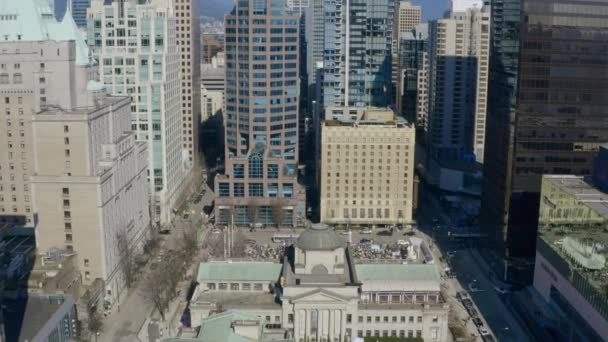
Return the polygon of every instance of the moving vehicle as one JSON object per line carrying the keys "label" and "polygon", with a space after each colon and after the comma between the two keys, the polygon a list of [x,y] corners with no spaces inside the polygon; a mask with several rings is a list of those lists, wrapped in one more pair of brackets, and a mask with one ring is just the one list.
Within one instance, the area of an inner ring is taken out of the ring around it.
{"label": "moving vehicle", "polygon": [[361,231],[361,234],[372,234],[372,230],[368,230],[370,229]]}

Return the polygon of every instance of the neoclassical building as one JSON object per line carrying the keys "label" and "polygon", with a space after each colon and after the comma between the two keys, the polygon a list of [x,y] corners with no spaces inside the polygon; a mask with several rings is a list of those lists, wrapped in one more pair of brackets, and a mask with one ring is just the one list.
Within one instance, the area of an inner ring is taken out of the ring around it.
{"label": "neoclassical building", "polygon": [[190,304],[193,326],[209,316],[228,310],[234,310],[263,319],[266,331],[282,332],[285,339],[297,342],[320,341],[351,341],[352,337],[376,336],[421,337],[426,341],[448,341],[448,306],[441,297],[439,272],[435,264],[408,264],[394,263],[356,264],[346,243],[334,230],[324,225],[317,225],[303,232],[293,246],[289,248],[281,263],[252,261],[210,261],[200,265],[197,288]]}

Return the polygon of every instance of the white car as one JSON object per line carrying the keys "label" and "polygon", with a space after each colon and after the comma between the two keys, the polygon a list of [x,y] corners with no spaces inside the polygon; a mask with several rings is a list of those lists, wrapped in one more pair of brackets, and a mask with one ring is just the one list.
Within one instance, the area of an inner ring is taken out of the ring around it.
{"label": "white car", "polygon": [[339,234],[344,235],[348,235],[352,232],[348,231],[343,231]]}
{"label": "white car", "polygon": [[451,258],[455,256],[456,254],[456,252],[454,251],[448,251],[446,254],[448,258]]}
{"label": "white car", "polygon": [[360,232],[362,233],[360,234],[372,234],[372,230],[364,230]]}
{"label": "white car", "polygon": [[508,289],[501,287],[495,286],[494,289],[498,294],[506,294],[510,292]]}
{"label": "white car", "polygon": [[480,333],[483,337],[484,336],[490,335],[490,332],[485,328],[480,328]]}
{"label": "white car", "polygon": [[398,245],[409,245],[409,242],[405,240],[398,240]]}

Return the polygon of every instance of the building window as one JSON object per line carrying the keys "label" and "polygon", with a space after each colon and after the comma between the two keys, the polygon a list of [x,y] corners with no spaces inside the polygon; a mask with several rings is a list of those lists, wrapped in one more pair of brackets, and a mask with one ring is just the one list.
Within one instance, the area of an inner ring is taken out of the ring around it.
{"label": "building window", "polygon": [[85,267],[89,267],[89,259],[84,259],[84,265]]}
{"label": "building window", "polygon": [[257,291],[262,291],[263,289],[263,284],[259,283],[255,283],[257,284],[254,284],[254,290]]}
{"label": "building window", "polygon": [[237,197],[244,197],[245,195],[245,191],[244,184],[242,183],[235,183],[233,184],[234,188],[234,196]]}
{"label": "building window", "polygon": [[263,191],[263,184],[261,183],[250,183],[249,186],[249,197],[262,197],[264,196]]}
{"label": "building window", "polygon": [[63,188],[62,191],[63,195],[69,195],[69,188]]}
{"label": "building window", "polygon": [[64,125],[64,132],[67,133],[69,132],[69,128],[68,125]]}
{"label": "building window", "polygon": [[249,283],[243,283],[242,286],[242,291],[250,291],[251,289],[251,284]]}
{"label": "building window", "polygon": [[214,283],[208,283],[207,285],[207,289],[211,290],[215,290],[216,288],[216,284]]}
{"label": "building window", "polygon": [[66,234],[65,237],[66,241],[68,242],[72,242],[72,234]]}
{"label": "building window", "polygon": [[347,314],[346,319],[346,323],[352,323],[352,316],[351,314]]}
{"label": "building window", "polygon": [[230,286],[230,290],[233,291],[239,291],[239,284],[237,283],[231,283]]}
{"label": "building window", "polygon": [[288,322],[289,324],[293,324],[294,316],[293,314],[288,314]]}
{"label": "building window", "polygon": [[263,161],[262,156],[258,153],[253,153],[249,160],[249,177],[252,178],[262,178],[263,176]]}
{"label": "building window", "polygon": [[65,222],[64,225],[65,230],[70,231],[72,228],[71,223],[69,222]]}
{"label": "building window", "polygon": [[236,178],[244,178],[244,165],[242,164],[234,164],[233,167],[233,177]]}
{"label": "building window", "polygon": [[229,197],[230,195],[230,190],[229,183],[220,183],[219,186],[219,196],[222,197]]}
{"label": "building window", "polygon": [[279,166],[276,164],[270,164],[268,165],[267,166],[267,177],[270,178],[274,179],[278,178],[279,170]]}
{"label": "building window", "polygon": [[219,283],[219,290],[227,290],[228,286],[227,283]]}
{"label": "building window", "polygon": [[422,323],[422,316],[418,316],[417,318],[417,322],[420,323]]}

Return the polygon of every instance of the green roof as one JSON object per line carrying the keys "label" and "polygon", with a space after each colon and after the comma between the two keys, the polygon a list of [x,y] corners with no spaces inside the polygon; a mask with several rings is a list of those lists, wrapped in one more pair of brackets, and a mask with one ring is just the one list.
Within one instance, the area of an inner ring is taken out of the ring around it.
{"label": "green roof", "polygon": [[[249,320],[262,321],[259,317],[233,310],[230,310],[225,312],[213,315],[203,320],[198,336],[199,341],[204,342],[251,342],[251,340],[241,336],[234,334],[232,327],[231,328],[233,322],[239,320]],[[261,331],[258,331],[258,336],[261,337]],[[260,323],[260,328],[263,326]]]}
{"label": "green roof", "polygon": [[440,279],[439,273],[436,265],[430,264],[359,264],[355,266],[358,279],[362,281],[369,280],[395,280],[418,281],[429,281],[427,280],[439,281]]}
{"label": "green roof", "polygon": [[75,41],[76,49],[76,63],[80,65],[84,65],[89,63],[89,50],[85,42],[83,35],[74,22],[69,6],[66,10],[64,17],[61,21],[56,20],[47,0],[2,0],[0,3],[0,16],[2,16],[2,20],[0,20],[0,41],[45,41],[49,40],[58,41]]}
{"label": "green roof", "polygon": [[346,244],[345,240],[340,237],[333,229],[327,225],[321,224],[315,224],[300,234],[294,245],[303,250],[334,250],[338,248],[344,248]]}
{"label": "green roof", "polygon": [[278,263],[268,262],[242,261],[212,261],[200,264],[198,274],[198,282],[213,281],[274,281],[278,280],[282,269],[282,265]]}

